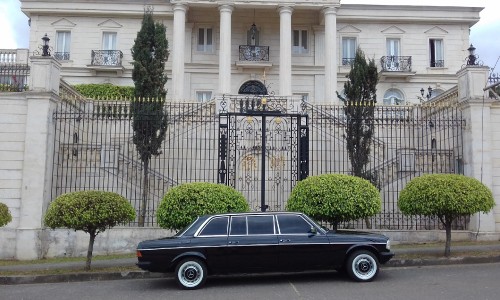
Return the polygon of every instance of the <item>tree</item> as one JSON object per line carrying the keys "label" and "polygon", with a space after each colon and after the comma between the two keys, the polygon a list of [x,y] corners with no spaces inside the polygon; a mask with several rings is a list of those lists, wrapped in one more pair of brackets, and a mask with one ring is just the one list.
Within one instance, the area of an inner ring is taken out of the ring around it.
{"label": "tree", "polygon": [[197,216],[208,214],[212,214],[234,212],[244,212],[249,211],[248,203],[242,194],[231,187],[227,185],[202,182],[196,182],[182,184],[171,189],[166,193],[157,211],[157,220],[160,227],[176,230],[180,230],[195,220]]}
{"label": "tree", "polygon": [[452,222],[462,216],[468,216],[474,213],[481,212],[489,212],[495,204],[492,193],[489,188],[476,179],[456,174],[429,174],[412,179],[403,189],[400,193],[398,204],[400,210],[405,214],[412,215],[436,216],[444,226],[446,231],[445,257],[450,255],[451,236]]}
{"label": "tree", "polygon": [[167,80],[165,65],[169,55],[168,44],[166,37],[166,28],[162,23],[154,22],[152,9],[147,9],[144,14],[141,28],[137,35],[132,51],[133,63],[132,78],[134,82],[136,99],[131,102],[131,108],[133,133],[133,141],[143,165],[143,175],[142,198],[138,223],[144,227],[149,190],[149,180],[148,176],[151,157],[161,154],[160,148],[166,134],[167,126],[167,116],[164,109],[166,92],[165,87]]}
{"label": "tree", "polygon": [[[374,111],[376,100],[376,86],[378,82],[378,73],[376,65],[372,58],[368,64],[362,50],[358,48],[350,71],[347,76],[348,80],[344,85],[344,90],[345,98],[337,93],[339,98],[343,101],[346,120],[345,132],[346,146],[351,165],[351,174],[369,180],[378,187],[376,175],[364,169],[369,162],[370,149],[374,131]],[[369,220],[365,219],[367,227],[372,228]]]}
{"label": "tree", "polygon": [[381,200],[379,192],[376,187],[367,180],[356,176],[341,174],[322,174],[324,175],[311,176],[299,182],[293,189],[286,207],[287,211],[299,211],[304,213],[319,221],[324,221],[333,225],[334,230],[336,230],[340,222],[354,220],[371,216],[377,213],[381,210]]}
{"label": "tree", "polygon": [[127,199],[116,193],[101,191],[78,191],[61,195],[52,202],[44,218],[45,225],[53,229],[58,228],[67,228],[84,231],[90,235],[85,270],[90,270],[94,242],[97,235],[102,232],[121,223],[129,222],[135,220],[135,211]]}
{"label": "tree", "polygon": [[10,222],[12,221],[12,217],[8,208],[4,203],[0,203],[0,227],[2,227],[6,225]]}

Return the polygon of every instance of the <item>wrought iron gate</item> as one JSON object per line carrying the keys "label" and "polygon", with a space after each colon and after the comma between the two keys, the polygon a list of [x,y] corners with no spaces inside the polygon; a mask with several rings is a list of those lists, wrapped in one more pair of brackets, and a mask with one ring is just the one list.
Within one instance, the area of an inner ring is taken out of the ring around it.
{"label": "wrought iron gate", "polygon": [[244,194],[252,210],[284,210],[286,201],[297,181],[306,178],[308,174],[308,116],[296,113],[288,113],[273,106],[269,107],[266,97],[253,102],[247,101],[241,103],[239,112],[219,113],[219,151],[218,182],[232,186]]}

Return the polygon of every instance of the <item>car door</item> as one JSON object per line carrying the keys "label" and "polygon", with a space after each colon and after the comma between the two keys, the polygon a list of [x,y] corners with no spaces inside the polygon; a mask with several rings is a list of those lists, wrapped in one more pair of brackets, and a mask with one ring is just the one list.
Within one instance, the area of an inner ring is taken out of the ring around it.
{"label": "car door", "polygon": [[289,271],[293,270],[297,271],[304,270],[327,269],[332,267],[333,259],[333,255],[328,237],[307,220],[299,214],[277,214],[278,227],[280,232],[278,236],[279,250],[279,266],[281,270]]}
{"label": "car door", "polygon": [[245,215],[243,216],[232,216],[230,223],[230,230],[228,238],[226,265],[230,272],[249,273],[275,270],[277,266],[277,250],[278,244],[273,215]]}
{"label": "car door", "polygon": [[216,273],[224,270],[225,260],[225,254],[227,245],[229,222],[229,216],[223,216],[221,217],[215,217],[210,219],[198,232],[192,240],[187,251],[201,252],[206,258],[207,264],[212,271]]}

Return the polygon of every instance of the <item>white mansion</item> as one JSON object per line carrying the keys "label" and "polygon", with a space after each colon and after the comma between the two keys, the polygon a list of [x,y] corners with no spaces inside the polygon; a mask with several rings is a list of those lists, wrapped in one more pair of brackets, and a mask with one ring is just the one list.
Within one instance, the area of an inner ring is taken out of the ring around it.
{"label": "white mansion", "polygon": [[21,0],[22,10],[31,20],[30,52],[38,50],[45,34],[50,38],[52,53],[62,64],[61,77],[70,84],[89,83],[111,83],[117,85],[132,85],[131,49],[140,27],[145,5],[153,6],[155,19],[166,24],[171,53],[166,69],[169,79],[167,97],[173,100],[192,100],[205,101],[222,94],[239,94],[251,90],[257,93],[272,93],[282,96],[296,95],[313,103],[337,103],[336,91],[341,93],[357,46],[361,48],[368,58],[376,60],[380,76],[377,99],[379,103],[390,104],[416,103],[426,97],[430,86],[432,98],[457,84],[456,73],[464,64],[469,46],[469,30],[479,19],[480,7],[409,6],[405,5],[343,5],[340,0],[301,0],[295,1],[273,0],[196,0],[149,0],[145,1],[125,0]]}
{"label": "white mansion", "polygon": [[[489,67],[465,63],[470,49],[469,30],[479,19],[480,7],[472,7],[342,4],[340,0],[142,0],[20,0],[22,10],[30,19],[30,49],[0,50],[0,86],[19,90],[0,90],[0,201],[9,207],[14,220],[0,229],[0,258],[31,259],[55,256],[79,256],[87,252],[88,235],[68,229],[49,230],[43,223],[44,212],[56,195],[80,189],[104,189],[118,192],[128,199],[138,212],[143,206],[148,208],[148,223],[143,228],[135,223],[107,230],[95,241],[94,254],[132,252],[140,240],[165,236],[165,230],[158,230],[154,213],[166,190],[180,183],[196,181],[220,182],[233,186],[243,193],[254,211],[262,209],[282,210],[295,183],[304,177],[328,173],[350,173],[350,167],[345,143],[345,117],[337,96],[341,92],[358,46],[377,63],[379,75],[377,90],[376,129],[367,170],[376,175],[382,198],[382,211],[372,218],[372,229],[390,236],[396,242],[436,241],[445,238],[436,218],[403,216],[398,208],[398,193],[410,179],[425,173],[458,173],[479,179],[492,190],[496,203],[500,202],[500,101],[490,98],[484,89],[488,79]],[[96,101],[67,96],[68,84],[105,83],[132,87],[132,48],[145,11],[151,7],[156,20],[166,25],[171,55],[166,65],[168,100],[164,105],[170,121],[161,153],[149,167],[150,188],[147,206],[142,201],[142,165],[133,144],[128,101]],[[477,214],[457,221],[452,237],[457,240],[500,239],[500,204],[490,212]],[[41,56],[42,38],[49,37],[50,56]],[[243,110],[262,113],[247,118]],[[250,98],[260,101],[256,111]]]}

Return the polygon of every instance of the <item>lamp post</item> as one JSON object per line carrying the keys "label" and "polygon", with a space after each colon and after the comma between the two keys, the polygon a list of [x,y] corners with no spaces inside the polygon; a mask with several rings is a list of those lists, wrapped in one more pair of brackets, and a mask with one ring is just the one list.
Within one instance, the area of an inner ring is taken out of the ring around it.
{"label": "lamp post", "polygon": [[49,48],[49,44],[50,38],[49,38],[46,33],[43,38],[42,36],[43,45],[42,48],[42,56],[50,56]]}
{"label": "lamp post", "polygon": [[[427,99],[427,102],[432,97],[432,93],[433,89],[429,86],[427,90],[428,92],[426,96],[425,94],[425,98]],[[419,97],[421,101],[425,100],[423,99],[425,91],[424,88],[421,88],[420,91],[422,97]]]}
{"label": "lamp post", "polygon": [[470,47],[466,50],[470,53],[469,54],[466,59],[466,65],[469,66],[473,66],[481,64],[483,64],[478,61],[478,57],[475,53],[476,48],[471,44],[470,43]]}

